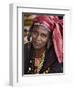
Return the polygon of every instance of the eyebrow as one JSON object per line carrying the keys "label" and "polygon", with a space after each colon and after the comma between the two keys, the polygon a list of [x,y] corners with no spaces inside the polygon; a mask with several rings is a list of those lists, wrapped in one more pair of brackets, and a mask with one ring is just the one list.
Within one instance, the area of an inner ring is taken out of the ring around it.
{"label": "eyebrow", "polygon": [[[47,33],[49,36],[49,32],[39,32],[41,33],[39,34],[43,34],[47,36]],[[35,32],[39,33],[37,30],[33,30],[33,32]]]}

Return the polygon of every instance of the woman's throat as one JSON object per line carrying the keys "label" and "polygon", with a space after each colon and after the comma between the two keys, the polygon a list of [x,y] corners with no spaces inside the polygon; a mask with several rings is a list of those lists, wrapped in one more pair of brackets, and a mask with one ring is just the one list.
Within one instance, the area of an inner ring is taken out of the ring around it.
{"label": "woman's throat", "polygon": [[45,56],[45,49],[42,49],[37,52],[36,53],[37,56],[35,56],[35,61],[34,65],[35,67],[35,72],[38,73],[39,73],[39,72],[41,69],[42,68]]}
{"label": "woman's throat", "polygon": [[35,53],[35,58],[41,58],[41,57],[45,51],[45,48],[42,48],[37,50],[36,48]]}

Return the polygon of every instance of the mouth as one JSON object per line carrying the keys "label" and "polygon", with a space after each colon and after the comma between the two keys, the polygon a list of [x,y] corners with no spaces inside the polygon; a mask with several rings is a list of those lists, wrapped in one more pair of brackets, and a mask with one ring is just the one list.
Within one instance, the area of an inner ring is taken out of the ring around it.
{"label": "mouth", "polygon": [[38,46],[42,44],[38,42],[37,42],[33,43]]}
{"label": "mouth", "polygon": [[41,45],[41,43],[35,42],[33,44],[34,47],[40,47]]}
{"label": "mouth", "polygon": [[36,44],[36,43],[33,45],[40,47],[41,44]]}

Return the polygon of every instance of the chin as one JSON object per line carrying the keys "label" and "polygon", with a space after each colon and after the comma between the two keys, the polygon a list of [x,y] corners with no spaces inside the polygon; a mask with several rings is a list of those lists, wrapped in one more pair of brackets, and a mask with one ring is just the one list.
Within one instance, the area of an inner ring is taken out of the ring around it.
{"label": "chin", "polygon": [[37,46],[33,46],[35,50],[36,49],[41,49],[41,47]]}
{"label": "chin", "polygon": [[36,49],[40,49],[42,48],[36,47],[33,48]]}

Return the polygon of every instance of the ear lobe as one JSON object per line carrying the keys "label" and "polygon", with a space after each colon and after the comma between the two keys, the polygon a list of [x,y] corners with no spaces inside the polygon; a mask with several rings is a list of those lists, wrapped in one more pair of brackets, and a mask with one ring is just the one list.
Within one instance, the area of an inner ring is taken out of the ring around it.
{"label": "ear lobe", "polygon": [[49,40],[48,39],[47,45],[47,49],[49,49],[51,45],[51,41]]}

